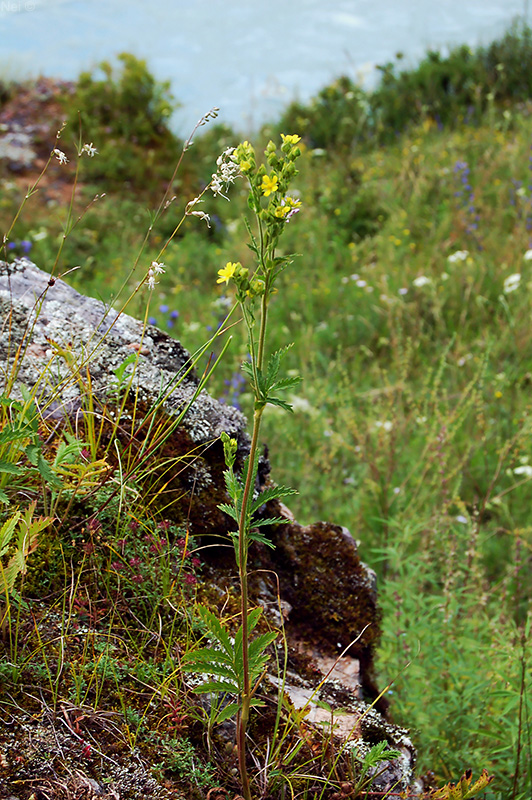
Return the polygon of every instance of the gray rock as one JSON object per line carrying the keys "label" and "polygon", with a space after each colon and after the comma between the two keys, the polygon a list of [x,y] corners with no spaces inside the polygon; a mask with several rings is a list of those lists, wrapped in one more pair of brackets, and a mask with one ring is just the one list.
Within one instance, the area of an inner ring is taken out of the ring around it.
{"label": "gray rock", "polygon": [[[114,372],[131,354],[139,353],[132,386],[141,401],[152,403],[164,392],[164,411],[173,414],[179,413],[190,401],[197,389],[198,380],[190,365],[190,355],[179,342],[150,324],[144,330],[141,322],[102,303],[79,293],[65,282],[51,278],[25,257],[10,264],[0,261],[0,307],[3,323],[0,351],[0,391],[5,388],[8,373],[15,363],[18,344],[24,340],[27,346],[23,359],[18,363],[15,388],[21,384],[31,387],[43,385],[38,397],[55,419],[62,411],[70,416],[81,408],[80,381],[86,368],[90,371],[94,395],[105,401],[116,382]],[[218,437],[223,430],[244,442],[246,419],[236,408],[219,403],[203,390],[187,412],[182,424],[195,444],[201,444]],[[42,383],[46,373],[46,386]]]}
{"label": "gray rock", "polygon": [[[128,359],[137,356],[136,363],[127,365],[125,375],[133,373],[129,398],[119,421],[123,444],[141,441],[149,427],[146,422],[155,407],[167,428],[186,411],[185,415],[164,445],[164,454],[176,463],[172,473],[164,478],[176,498],[166,516],[180,523],[186,521],[203,533],[225,533],[227,521],[217,507],[218,502],[226,499],[222,475],[224,469],[223,450],[218,438],[223,430],[238,440],[240,459],[250,450],[246,419],[236,408],[218,402],[204,390],[198,393],[198,380],[187,351],[180,343],[155,327],[141,322],[78,292],[62,280],[52,278],[24,257],[10,264],[0,261],[0,393],[8,387],[10,397],[20,400],[22,385],[31,388],[44,419],[57,425],[68,418],[78,426],[86,414],[106,415],[110,429],[118,404],[112,399],[117,390],[116,370]],[[90,373],[91,393],[97,408],[87,408],[86,375]]]}

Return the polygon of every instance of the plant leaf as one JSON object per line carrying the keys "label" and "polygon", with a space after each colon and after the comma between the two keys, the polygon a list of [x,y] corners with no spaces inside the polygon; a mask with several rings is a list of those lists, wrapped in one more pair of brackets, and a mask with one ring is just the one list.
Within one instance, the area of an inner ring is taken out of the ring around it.
{"label": "plant leaf", "polygon": [[296,490],[288,487],[280,486],[271,486],[262,491],[254,501],[250,505],[250,513],[253,513],[271,500],[289,496],[299,493]]}
{"label": "plant leaf", "polygon": [[217,716],[217,722],[219,723],[223,722],[231,717],[236,715],[240,708],[240,703],[231,703],[225,707]]}
{"label": "plant leaf", "polygon": [[2,460],[0,463],[0,472],[15,475],[20,475],[24,473],[24,468],[17,464],[7,461]]}

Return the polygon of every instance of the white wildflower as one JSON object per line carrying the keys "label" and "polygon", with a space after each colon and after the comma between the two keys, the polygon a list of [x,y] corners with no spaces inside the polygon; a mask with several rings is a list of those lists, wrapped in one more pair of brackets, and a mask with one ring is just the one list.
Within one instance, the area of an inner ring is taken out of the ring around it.
{"label": "white wildflower", "polygon": [[206,222],[208,227],[210,228],[210,216],[206,212],[199,210],[193,210],[196,205],[202,202],[202,200],[200,197],[196,197],[188,203],[185,209],[185,215],[190,216],[194,216]]}
{"label": "white wildflower", "polygon": [[408,289],[405,287],[401,287],[400,289],[399,287],[398,293],[403,296],[407,294],[408,293]]}
{"label": "white wildflower", "polygon": [[424,286],[432,283],[431,279],[430,278],[423,275],[421,275],[414,279],[412,283],[416,287],[420,288]]}
{"label": "white wildflower", "polygon": [[362,279],[358,279],[357,281],[356,279],[356,286],[362,288],[366,287],[367,283],[366,281]]}
{"label": "white wildflower", "polygon": [[466,250],[459,250],[448,256],[447,261],[450,263],[455,263],[466,260],[470,252]]}
{"label": "white wildflower", "polygon": [[56,148],[53,150],[53,154],[54,154],[61,165],[68,163],[68,159],[63,151],[60,150]]}
{"label": "white wildflower", "polygon": [[515,291],[519,287],[521,279],[521,273],[516,273],[512,274],[505,279],[503,285],[503,290],[505,294]]}
{"label": "white wildflower", "polygon": [[153,290],[157,283],[156,279],[156,275],[164,274],[165,270],[165,264],[153,261],[147,273],[146,283],[149,290]]}
{"label": "white wildflower", "polygon": [[85,153],[91,158],[93,158],[98,152],[96,148],[94,147],[92,142],[89,144],[84,144],[80,152],[80,156],[84,153]]}
{"label": "white wildflower", "polygon": [[225,199],[229,199],[223,192],[224,187],[220,177],[216,174],[213,174],[211,179],[210,188],[214,195],[215,196],[221,196],[225,198]]}
{"label": "white wildflower", "polygon": [[528,249],[524,254],[523,258],[524,258],[525,261],[529,261],[532,260],[532,249]]}
{"label": "white wildflower", "polygon": [[375,421],[373,427],[376,429],[381,429],[387,432],[390,432],[393,428],[393,424],[392,422],[388,420],[383,420],[385,421]]}
{"label": "white wildflower", "polygon": [[528,478],[532,478],[532,465],[524,464],[524,465],[517,467],[513,470],[514,475],[521,476]]}
{"label": "white wildflower", "polygon": [[317,413],[316,410],[306,398],[299,396],[295,395],[291,395],[289,399],[292,406],[294,412],[300,412],[308,414],[313,417]]}
{"label": "white wildflower", "polygon": [[215,196],[219,195],[225,199],[229,199],[224,192],[227,188],[235,179],[241,175],[240,168],[236,162],[231,157],[235,150],[233,146],[223,151],[217,160],[217,172],[212,175],[210,186],[211,190]]}
{"label": "white wildflower", "polygon": [[467,524],[468,522],[468,518],[463,515],[457,515],[455,518],[456,521],[462,524]]}
{"label": "white wildflower", "polygon": [[208,227],[210,228],[210,218],[209,214],[206,213],[198,210],[199,211],[192,211],[188,212],[188,216],[194,216],[200,219],[205,221]]}

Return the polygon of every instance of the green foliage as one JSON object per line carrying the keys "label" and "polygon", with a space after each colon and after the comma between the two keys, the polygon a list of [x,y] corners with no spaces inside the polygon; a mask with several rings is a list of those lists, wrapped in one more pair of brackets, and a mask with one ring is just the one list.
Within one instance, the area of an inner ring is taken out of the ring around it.
{"label": "green foliage", "polygon": [[[239,626],[233,640],[216,615],[206,607],[200,605],[197,609],[198,614],[209,635],[216,643],[216,647],[207,647],[189,651],[185,656],[183,662],[185,669],[191,672],[207,674],[209,678],[194,689],[196,693],[228,694],[237,697],[236,702],[230,702],[217,713],[217,722],[220,723],[241,711],[245,684],[243,652],[243,626]],[[249,675],[252,686],[251,695],[255,694],[264,672],[268,657],[266,650],[277,639],[277,631],[260,634],[249,642],[248,654],[249,660]],[[259,607],[249,612],[247,619],[247,634],[251,634],[259,622],[262,612]],[[262,701],[250,698],[249,707],[255,707],[263,705]]]}
{"label": "green foliage", "polygon": [[453,48],[447,55],[431,50],[414,68],[401,68],[403,56],[400,52],[394,61],[378,66],[380,80],[375,90],[368,93],[345,75],[323,89],[308,104],[292,103],[282,117],[279,130],[298,129],[312,147],[335,150],[369,144],[392,143],[402,133],[428,119],[443,125],[453,126],[460,122],[479,122],[483,114],[497,104],[506,107],[509,103],[526,102],[532,95],[532,32],[527,24],[517,24],[487,47],[479,46],[474,50],[464,45]]}
{"label": "green foliage", "polygon": [[81,125],[83,140],[93,142],[100,156],[85,161],[84,179],[94,181],[105,181],[106,187],[122,187],[124,183],[132,184],[136,189],[154,188],[154,184],[170,177],[169,168],[176,162],[182,146],[168,128],[169,117],[177,106],[170,92],[170,82],[158,82],[147,69],[146,62],[128,53],[118,55],[118,69],[105,61],[98,66],[101,77],[96,73],[83,72],[78,78],[75,95],[67,98],[68,127],[75,135]]}
{"label": "green foliage", "polygon": [[[39,535],[53,520],[42,517],[33,519],[37,502],[33,502],[24,513],[18,511],[7,519],[0,529],[0,560],[9,554],[9,559],[6,566],[0,561],[0,586],[4,594],[7,603],[13,590],[18,577],[25,574],[27,569],[26,563],[28,556],[37,548]],[[18,526],[18,531],[15,542],[15,532]]]}
{"label": "green foliage", "polygon": [[489,776],[487,770],[483,770],[481,776],[471,786],[472,776],[472,770],[467,770],[456,785],[451,783],[434,792],[431,796],[431,800],[468,800],[483,792],[492,781],[494,776]]}
{"label": "green foliage", "polygon": [[2,428],[0,432],[0,501],[9,505],[10,498],[6,490],[13,490],[20,485],[27,486],[29,480],[39,476],[44,483],[53,487],[59,486],[60,482],[56,472],[43,455],[42,441],[39,434],[39,423],[40,417],[35,402],[27,391],[24,401],[16,401],[4,394],[0,395],[0,412],[2,416]]}
{"label": "green foliage", "polygon": [[378,770],[379,764],[390,762],[401,757],[401,752],[397,750],[389,749],[386,741],[382,741],[373,746],[362,755],[358,753],[357,748],[352,748],[350,752],[353,769],[355,776],[352,792],[354,797],[364,797],[371,787],[375,779],[379,774]]}
{"label": "green foliage", "polygon": [[[232,304],[230,286],[242,295],[251,334],[232,328],[233,348],[213,385],[225,399],[243,360],[253,386],[238,384],[237,399],[249,413],[277,395],[294,413],[272,404],[262,420],[261,438],[269,443],[276,480],[298,486],[298,497],[280,485],[248,499],[244,543],[267,542],[263,504],[290,493],[291,506],[302,523],[323,517],[348,526],[360,541],[361,556],[377,570],[384,626],[378,665],[380,686],[389,685],[392,718],[412,730],[421,773],[432,769],[446,799],[465,797],[479,785],[466,775],[454,788],[450,784],[468,763],[477,776],[486,768],[496,778],[482,789],[489,800],[528,800],[532,771],[530,748],[530,548],[531,410],[528,391],[532,372],[529,152],[532,127],[527,107],[509,104],[529,100],[530,34],[517,30],[479,52],[458,48],[447,56],[430,54],[416,70],[403,71],[400,62],[382,67],[381,86],[370,96],[343,78],[317,102],[299,108],[298,123],[284,121],[282,130],[301,129],[310,145],[329,152],[302,152],[298,175],[283,173],[283,150],[268,149],[264,167],[247,151],[256,197],[233,197],[215,239],[203,228],[167,245],[164,256],[167,270],[151,294],[149,311],[139,290],[127,310],[152,316],[164,327],[171,321],[163,307],[180,311],[172,331],[188,346],[200,346],[209,327],[218,328]],[[81,442],[63,438],[55,451],[42,443],[29,402],[4,400],[0,477],[8,501],[21,489],[40,496],[46,463],[61,485],[54,490],[66,525],[57,536],[40,535],[38,548],[28,559],[24,586],[31,596],[65,592],[46,612],[36,607],[36,625],[22,657],[0,663],[0,679],[39,689],[48,681],[50,694],[88,703],[108,693],[132,724],[130,739],[141,742],[170,683],[185,693],[176,673],[175,654],[188,650],[193,665],[195,638],[189,630],[189,608],[201,579],[177,529],[161,535],[152,514],[153,486],[137,481],[133,462],[122,471],[109,470],[106,487],[75,489]],[[142,246],[145,207],[131,196],[94,207],[63,243],[64,263],[82,265],[71,277],[80,289],[112,301]],[[242,646],[231,639],[236,627],[210,621],[201,630],[213,643],[199,646],[197,667],[213,683],[210,722],[242,709]],[[62,226],[33,198],[15,227],[17,240],[32,240],[36,263],[53,263]],[[256,458],[241,472],[234,472],[235,452],[225,441],[229,502],[220,508],[239,524],[248,474],[253,483]],[[288,226],[282,219],[284,190],[262,195],[262,179],[277,174],[277,186],[289,178],[306,204]],[[277,281],[268,306],[268,338],[262,365],[258,361],[260,316],[268,272]],[[247,218],[251,249],[243,243],[246,228],[240,217],[251,211],[268,230],[273,249],[282,233],[283,250],[265,256],[255,222]],[[213,301],[204,290],[217,268],[227,263],[236,268]],[[257,686],[268,647],[265,640],[250,638]],[[288,766],[280,745],[270,775],[286,791]],[[165,217],[147,241],[155,253],[174,229]],[[194,144],[208,182],[210,142]],[[116,373],[116,403],[127,390],[126,364]],[[74,658],[71,671],[61,673],[58,640]],[[208,715],[191,701],[194,737]],[[149,701],[138,703],[136,680],[149,685]],[[106,654],[92,643],[102,636],[116,648]],[[15,529],[2,562],[5,567],[17,546]],[[294,339],[278,370],[274,354]],[[101,529],[86,525],[87,512],[97,515]],[[249,265],[250,254],[263,262],[262,274]],[[77,624],[90,629],[81,644]],[[224,145],[231,144],[229,131],[219,131]],[[0,211],[8,216],[7,188]],[[297,371],[305,376],[302,389],[294,380]],[[133,518],[141,523],[137,533],[128,527]],[[373,150],[371,144],[389,140],[393,143]],[[128,278],[134,293],[139,275]],[[97,451],[97,433],[87,443]]]}
{"label": "green foliage", "polygon": [[[277,517],[273,518],[260,515],[260,511],[264,508],[267,502],[297,494],[296,490],[281,486],[270,486],[260,492],[256,499],[249,501],[244,514],[244,524],[247,532],[246,537],[245,556],[246,558],[249,544],[255,541],[272,548],[272,543],[259,529],[264,526],[283,524],[288,520]],[[224,473],[224,478],[228,494],[233,504],[221,503],[217,507],[233,519],[237,526],[241,526],[243,498],[248,477],[251,469],[251,475],[256,475],[257,467],[257,458],[252,466],[247,458],[240,476],[235,473],[230,458],[228,468]],[[238,531],[231,534],[234,543],[237,562],[239,564],[240,552],[240,535]],[[227,437],[227,433],[222,435]]]}
{"label": "green foliage", "polygon": [[201,789],[211,788],[216,780],[215,768],[210,764],[205,764],[201,762],[195,749],[187,738],[181,737],[168,739],[157,743],[164,760],[158,765],[162,771],[175,773],[176,775]]}

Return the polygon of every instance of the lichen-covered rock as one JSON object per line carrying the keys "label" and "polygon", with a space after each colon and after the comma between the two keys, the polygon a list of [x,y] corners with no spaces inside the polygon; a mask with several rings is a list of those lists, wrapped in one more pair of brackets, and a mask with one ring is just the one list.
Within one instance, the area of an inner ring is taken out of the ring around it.
{"label": "lichen-covered rock", "polygon": [[[278,587],[283,601],[288,605],[285,626],[288,635],[307,650],[311,648],[335,658],[343,652],[360,663],[360,686],[373,701],[379,694],[372,677],[373,649],[380,636],[380,613],[377,603],[376,574],[360,560],[355,540],[347,529],[327,522],[317,522],[307,526],[300,525],[283,503],[275,503],[268,506],[268,516],[283,516],[288,522],[272,528],[271,535],[274,549],[259,548],[251,552],[253,566],[260,569],[260,594],[264,597],[267,586],[274,606]],[[385,709],[387,704],[381,697],[378,708]]]}
{"label": "lichen-covered rock", "polygon": [[104,408],[117,385],[116,370],[134,355],[137,363],[125,367],[125,375],[132,374],[129,402],[120,419],[123,442],[140,447],[149,429],[145,420],[157,403],[160,407],[158,416],[170,422],[188,406],[182,422],[159,450],[159,457],[174,459],[176,469],[165,478],[176,499],[167,515],[179,522],[186,520],[209,533],[225,531],[225,518],[216,508],[223,492],[223,451],[217,440],[223,430],[238,440],[241,457],[249,450],[245,417],[235,408],[220,403],[203,390],[197,395],[198,380],[191,364],[189,354],[179,342],[151,325],[144,327],[142,322],[79,293],[63,281],[52,278],[23,257],[10,265],[0,261],[0,309],[2,332],[0,343],[0,392],[14,379],[9,396],[20,397],[20,386],[36,387],[35,396],[45,419],[56,420],[67,417],[82,423],[84,415],[93,412],[85,406],[87,394],[84,390],[90,375],[91,394]]}

